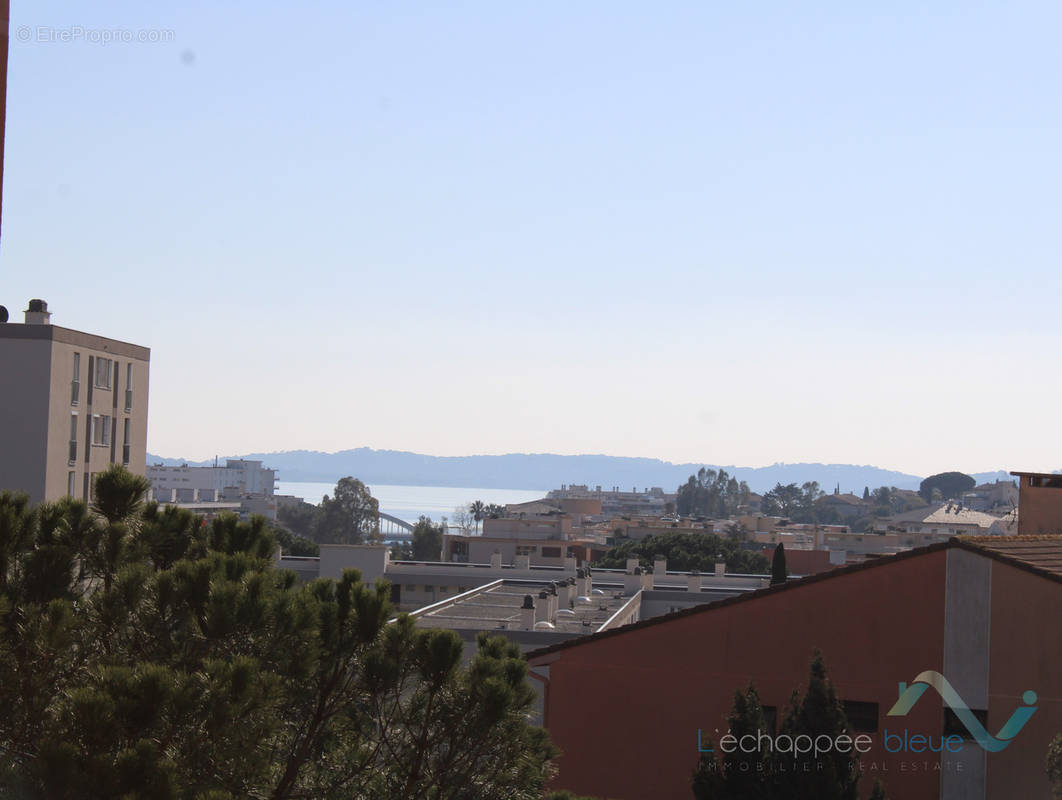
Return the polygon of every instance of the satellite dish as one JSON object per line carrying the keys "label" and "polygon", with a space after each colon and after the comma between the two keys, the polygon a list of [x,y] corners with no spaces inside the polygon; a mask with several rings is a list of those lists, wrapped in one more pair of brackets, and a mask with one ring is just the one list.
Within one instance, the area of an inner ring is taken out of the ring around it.
{"label": "satellite dish", "polygon": [[8,311],[5,306],[0,305],[0,323],[5,323],[9,320],[9,315]]}

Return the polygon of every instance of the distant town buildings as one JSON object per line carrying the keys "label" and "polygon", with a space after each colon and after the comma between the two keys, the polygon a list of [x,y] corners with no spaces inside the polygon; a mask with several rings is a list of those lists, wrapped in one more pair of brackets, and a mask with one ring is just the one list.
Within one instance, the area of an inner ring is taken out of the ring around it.
{"label": "distant town buildings", "polygon": [[0,488],[26,491],[34,504],[69,496],[90,501],[94,475],[113,464],[122,464],[135,474],[145,474],[150,349],[142,346],[53,325],[46,301],[35,299],[29,302],[22,323],[0,323],[0,372],[5,376],[0,396],[0,418],[6,422],[0,435]]}
{"label": "distant town buildings", "polygon": [[570,500],[589,499],[601,502],[601,514],[653,514],[662,515],[673,512],[677,497],[677,493],[667,493],[660,487],[647,488],[640,492],[634,486],[630,492],[622,491],[618,486],[604,491],[600,485],[592,489],[585,485],[562,485],[560,489],[549,491],[546,500]]}
{"label": "distant town buildings", "polygon": [[195,467],[186,465],[172,466],[158,464],[147,466],[146,473],[151,483],[150,498],[165,503],[170,503],[208,516],[225,511],[231,511],[245,515],[260,514],[274,521],[277,515],[277,499],[275,495],[276,471],[263,466],[263,461],[236,459],[228,459],[224,466]]}

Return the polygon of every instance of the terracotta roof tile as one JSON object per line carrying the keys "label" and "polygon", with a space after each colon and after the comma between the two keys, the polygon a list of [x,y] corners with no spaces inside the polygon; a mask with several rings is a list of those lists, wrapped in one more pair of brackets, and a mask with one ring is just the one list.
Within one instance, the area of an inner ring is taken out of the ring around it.
{"label": "terracotta roof tile", "polygon": [[1062,576],[1062,536],[965,536],[958,538],[962,543],[1020,562],[1034,568],[1050,572]]}

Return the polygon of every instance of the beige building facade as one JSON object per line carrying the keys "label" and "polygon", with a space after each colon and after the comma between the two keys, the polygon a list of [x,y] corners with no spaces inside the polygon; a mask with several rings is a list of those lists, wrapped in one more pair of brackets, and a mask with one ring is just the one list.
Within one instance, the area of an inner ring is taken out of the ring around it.
{"label": "beige building facade", "polygon": [[56,500],[67,495],[90,501],[92,478],[113,463],[122,464],[136,474],[145,475],[150,349],[141,346],[52,325],[46,302],[31,299],[24,323],[0,323],[0,370],[4,376],[4,388],[0,395],[0,418],[4,423],[0,437],[0,488],[26,491],[33,503]]}

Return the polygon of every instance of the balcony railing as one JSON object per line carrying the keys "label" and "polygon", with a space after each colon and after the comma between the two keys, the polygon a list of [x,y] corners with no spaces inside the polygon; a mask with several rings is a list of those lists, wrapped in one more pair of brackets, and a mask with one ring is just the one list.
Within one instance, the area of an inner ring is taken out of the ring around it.
{"label": "balcony railing", "polygon": [[71,404],[76,406],[79,402],[79,395],[80,381],[74,379],[71,383]]}
{"label": "balcony railing", "polygon": [[76,463],[77,455],[78,444],[76,440],[70,440],[69,444],[68,463],[73,466]]}

